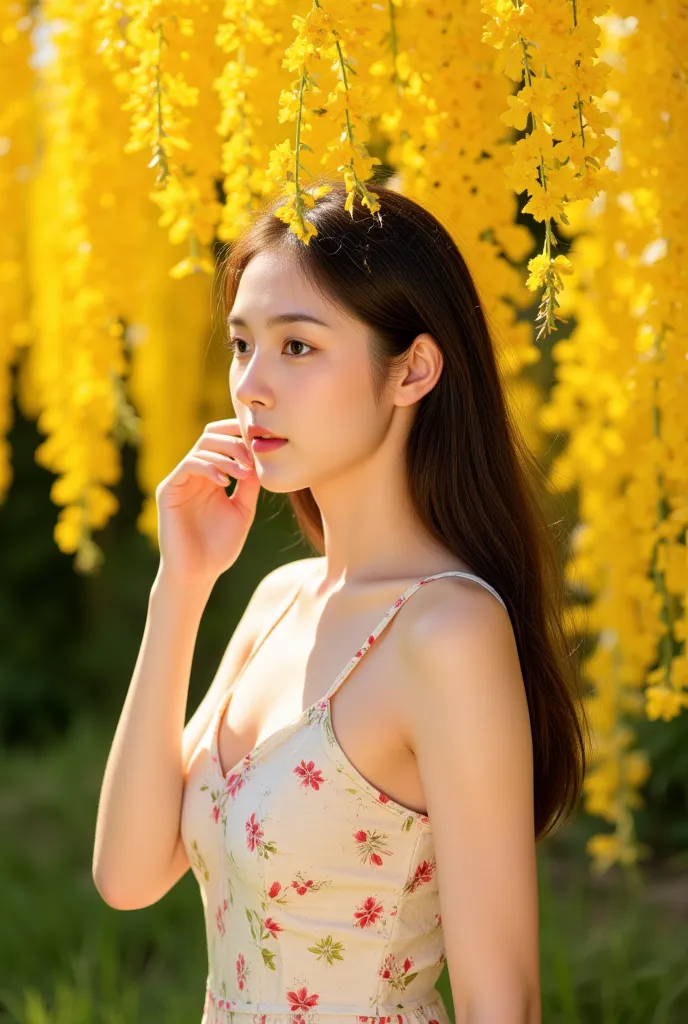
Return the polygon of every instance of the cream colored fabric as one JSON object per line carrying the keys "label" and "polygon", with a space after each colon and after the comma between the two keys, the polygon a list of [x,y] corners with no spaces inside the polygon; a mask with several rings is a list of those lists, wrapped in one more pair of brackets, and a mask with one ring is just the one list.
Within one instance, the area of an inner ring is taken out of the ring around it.
{"label": "cream colored fabric", "polygon": [[[431,826],[428,817],[405,807],[372,787],[347,758],[333,733],[329,700],[411,594],[430,580],[457,574],[477,581],[504,602],[488,583],[469,573],[451,571],[424,578],[410,587],[392,606],[321,700],[261,743],[223,776],[218,757],[217,735],[232,690],[224,697],[192,761],[182,806],[182,836],[203,900],[209,961],[203,1024],[238,1020],[258,1024],[355,1024],[353,1020],[402,1024],[451,1024],[435,984],[446,961]],[[298,589],[255,647],[254,653],[295,601]]]}

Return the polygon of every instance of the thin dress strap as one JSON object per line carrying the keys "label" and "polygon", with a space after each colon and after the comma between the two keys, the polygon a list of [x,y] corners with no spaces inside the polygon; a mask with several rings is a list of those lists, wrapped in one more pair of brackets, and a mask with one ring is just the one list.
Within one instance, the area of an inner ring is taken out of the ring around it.
{"label": "thin dress strap", "polygon": [[431,580],[448,576],[458,576],[468,578],[478,583],[491,592],[504,608],[508,611],[507,607],[504,601],[494,588],[483,579],[471,573],[455,570],[451,570],[425,577],[412,585],[396,601],[336,679],[323,699],[329,701],[346,679],[355,666],[383,631],[406,600],[421,586]]}

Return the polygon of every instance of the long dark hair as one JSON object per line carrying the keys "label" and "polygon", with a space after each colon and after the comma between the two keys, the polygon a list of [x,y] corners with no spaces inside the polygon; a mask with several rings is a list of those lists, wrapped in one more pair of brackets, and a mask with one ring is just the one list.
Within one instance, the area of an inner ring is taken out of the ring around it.
{"label": "long dark hair", "polygon": [[[330,190],[305,211],[319,231],[305,245],[274,213],[284,196],[271,197],[241,236],[233,241],[222,266],[226,310],[232,310],[242,272],[256,254],[275,249],[296,262],[313,285],[371,329],[370,356],[372,390],[378,403],[391,376],[418,334],[429,331],[443,354],[443,368],[437,383],[419,402],[405,453],[409,497],[428,534],[495,588],[506,602],[517,644],[528,703],[533,743],[535,837],[538,842],[573,813],[581,795],[586,765],[584,727],[588,727],[575,654],[569,648],[564,620],[567,602],[558,549],[538,499],[542,470],[510,415],[486,319],[472,277],[451,235],[431,213],[404,195],[380,185],[368,186],[382,205],[375,215],[356,198],[350,213],[344,209],[346,193],[342,183],[322,177],[312,184],[329,184]],[[309,487],[287,495],[302,536],[319,555],[324,554],[322,518]]]}

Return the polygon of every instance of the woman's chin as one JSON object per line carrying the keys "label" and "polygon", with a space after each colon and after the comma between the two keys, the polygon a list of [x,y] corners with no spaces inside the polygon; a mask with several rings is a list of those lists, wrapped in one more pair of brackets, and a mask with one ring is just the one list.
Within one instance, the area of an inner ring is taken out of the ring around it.
{"label": "woman's chin", "polygon": [[261,487],[266,491],[277,494],[287,494],[308,488],[310,484],[289,474],[282,474],[267,469],[264,471],[258,471]]}

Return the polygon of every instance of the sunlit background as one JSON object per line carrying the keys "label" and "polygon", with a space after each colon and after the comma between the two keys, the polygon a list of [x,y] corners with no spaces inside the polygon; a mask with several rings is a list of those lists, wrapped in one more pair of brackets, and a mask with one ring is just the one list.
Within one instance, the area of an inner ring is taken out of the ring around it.
{"label": "sunlit background", "polygon": [[[187,1023],[200,1018],[207,962],[200,898],[191,872],[157,906],[124,914],[103,904],[90,878],[95,812],[105,761],[135,663],[158,559],[155,489],[212,419],[231,416],[217,270],[228,247],[274,191],[285,193],[281,215],[306,245],[310,236],[308,181],[321,175],[345,182],[350,199],[373,204],[375,182],[395,188],[427,206],[453,234],[480,288],[509,398],[522,430],[548,474],[543,503],[559,540],[570,599],[570,637],[581,656],[594,739],[583,804],[574,820],[539,848],[543,1022],[681,1024],[688,1019],[688,663],[686,648],[688,477],[687,325],[688,21],[684,2],[632,0],[623,5],[545,0],[322,2],[45,0],[41,3],[5,2],[0,13],[0,806],[0,1020],[36,1024]],[[277,564],[313,553],[300,538],[286,500],[264,492],[242,558],[216,585],[201,624],[190,685],[189,716],[207,689],[229,638],[258,580]],[[438,987],[452,1008],[446,969]]]}

